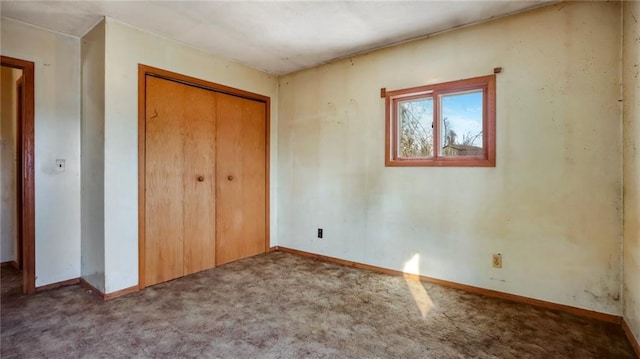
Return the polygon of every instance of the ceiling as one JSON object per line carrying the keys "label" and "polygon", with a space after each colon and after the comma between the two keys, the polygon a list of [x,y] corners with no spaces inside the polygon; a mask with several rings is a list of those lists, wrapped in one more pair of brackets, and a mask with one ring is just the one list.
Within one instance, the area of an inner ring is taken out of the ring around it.
{"label": "ceiling", "polygon": [[182,42],[203,50],[276,75],[285,74],[363,52],[450,29],[526,10],[553,2],[548,0],[521,1],[327,1],[60,1],[1,0],[0,11],[3,16],[59,32],[80,37],[90,30],[104,15],[142,29]]}

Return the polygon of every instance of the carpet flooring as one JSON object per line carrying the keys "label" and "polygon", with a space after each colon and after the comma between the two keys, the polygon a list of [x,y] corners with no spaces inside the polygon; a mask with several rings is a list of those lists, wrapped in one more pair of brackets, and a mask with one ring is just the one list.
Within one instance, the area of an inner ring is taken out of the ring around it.
{"label": "carpet flooring", "polygon": [[9,267],[2,267],[1,310],[1,358],[130,358],[486,358],[634,358],[633,350],[619,326],[554,311],[473,294],[458,290],[320,261],[283,252],[273,252],[232,263],[148,288],[110,301],[104,302],[77,285],[44,292],[28,297],[20,295],[18,274]]}

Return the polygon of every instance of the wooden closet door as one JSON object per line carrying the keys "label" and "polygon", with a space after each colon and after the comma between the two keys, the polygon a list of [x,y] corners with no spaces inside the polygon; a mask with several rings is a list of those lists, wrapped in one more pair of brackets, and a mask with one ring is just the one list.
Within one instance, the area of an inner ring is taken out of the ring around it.
{"label": "wooden closet door", "polygon": [[185,101],[184,105],[188,114],[185,119],[184,152],[185,157],[184,186],[184,275],[190,274],[215,267],[215,165],[215,159],[216,97],[214,92],[191,86],[185,85]]}
{"label": "wooden closet door", "polygon": [[145,179],[146,183],[145,208],[145,285],[151,285],[210,268],[215,267],[215,134],[216,98],[214,92],[168,80],[146,76],[146,146]]}
{"label": "wooden closet door", "polygon": [[183,276],[183,261],[184,215],[183,204],[184,196],[183,175],[185,166],[183,132],[184,107],[176,104],[182,104],[184,97],[184,85],[150,76],[146,76],[146,104],[145,195],[145,258],[144,285],[151,285]]}
{"label": "wooden closet door", "polygon": [[266,191],[266,107],[265,103],[224,94],[217,93],[216,167],[216,212],[217,216],[216,237],[216,256],[218,265],[265,252],[266,234]]}

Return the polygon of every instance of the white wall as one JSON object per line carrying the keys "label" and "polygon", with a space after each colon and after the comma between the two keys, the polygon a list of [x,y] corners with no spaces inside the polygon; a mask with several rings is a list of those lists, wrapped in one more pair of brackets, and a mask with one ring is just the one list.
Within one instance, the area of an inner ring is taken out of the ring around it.
{"label": "white wall", "polygon": [[624,255],[624,291],[623,295],[624,303],[624,317],[629,324],[636,338],[640,343],[640,80],[639,76],[640,68],[640,26],[638,22],[640,18],[640,2],[624,2],[623,8],[624,40],[623,64],[624,124],[624,241],[623,245]]}
{"label": "white wall", "polygon": [[[275,180],[276,157],[277,79],[267,74],[198,50],[180,43],[151,34],[107,18],[106,23],[106,50],[104,192],[105,264],[105,289],[107,293],[137,285],[138,281],[138,166],[137,158],[138,147],[138,88],[137,84],[138,64],[148,65],[268,96],[272,99],[271,114],[272,127],[271,138],[272,151],[271,164],[273,184]],[[271,221],[272,245],[275,238],[277,218],[276,207],[276,191],[273,185],[271,191]]]}
{"label": "white wall", "polygon": [[0,262],[17,261],[17,249],[16,245],[17,237],[17,171],[17,132],[17,99],[16,82],[22,75],[22,71],[2,66],[0,76],[1,113],[0,140],[0,254]]}
{"label": "white wall", "polygon": [[[279,99],[279,188],[287,189],[279,192],[279,245],[402,271],[409,260],[418,256],[418,274],[617,315],[621,314],[621,268],[622,172],[620,86],[620,3],[564,3],[427,38],[281,77]],[[491,74],[494,67],[503,66],[503,72],[497,76],[497,166],[493,168],[384,168],[384,100],[378,95],[382,86],[391,90]],[[491,268],[491,253],[503,254],[503,269]],[[324,228],[324,240],[316,239],[317,227]]]}
{"label": "white wall", "polygon": [[[1,40],[0,51],[3,55],[35,62],[35,191],[36,287],[80,276],[80,40],[76,38],[48,31],[6,18],[1,18]],[[55,172],[55,159],[66,159],[66,172]]]}
{"label": "white wall", "polygon": [[81,149],[82,153],[81,168],[82,187],[81,204],[82,208],[81,221],[81,274],[83,278],[97,289],[104,293],[105,272],[104,217],[104,153],[105,69],[105,22],[101,21],[81,39],[82,95],[82,120]]}

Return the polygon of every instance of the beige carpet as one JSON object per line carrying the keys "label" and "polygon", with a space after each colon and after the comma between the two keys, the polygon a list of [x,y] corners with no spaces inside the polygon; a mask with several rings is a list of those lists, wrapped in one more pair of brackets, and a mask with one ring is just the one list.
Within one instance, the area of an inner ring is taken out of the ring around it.
{"label": "beige carpet", "polygon": [[156,286],[105,303],[76,285],[25,297],[20,294],[16,273],[9,268],[2,268],[1,325],[1,358],[8,358],[103,358],[112,357],[179,358],[543,358],[634,358],[632,349],[619,326],[432,285],[323,262],[282,252],[275,252],[236,262]]}

